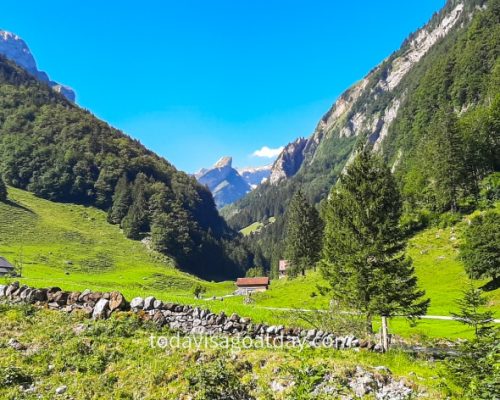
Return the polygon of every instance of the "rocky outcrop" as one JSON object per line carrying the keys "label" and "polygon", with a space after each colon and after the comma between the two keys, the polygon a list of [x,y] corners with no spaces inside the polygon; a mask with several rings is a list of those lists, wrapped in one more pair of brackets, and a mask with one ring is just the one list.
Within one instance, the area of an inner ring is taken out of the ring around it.
{"label": "rocky outcrop", "polygon": [[289,328],[282,326],[254,323],[248,318],[241,317],[235,313],[228,317],[224,312],[216,314],[207,309],[168,302],[164,302],[152,296],[144,298],[136,297],[129,304],[120,292],[105,293],[86,290],[82,292],[66,292],[57,287],[41,289],[30,287],[15,282],[8,285],[0,285],[0,301],[34,304],[38,306],[69,313],[78,312],[85,314],[88,318],[101,319],[109,318],[112,313],[123,311],[130,311],[136,313],[145,320],[151,321],[160,326],[167,326],[173,330],[188,334],[219,335],[229,335],[241,337],[261,338],[267,341],[279,341],[283,343],[297,344],[301,342],[313,347],[324,346],[336,349],[363,348],[378,351],[380,347],[360,340],[353,336],[338,336],[332,333],[314,329]]}
{"label": "rocky outcrop", "polygon": [[282,180],[295,175],[301,166],[304,159],[304,150],[308,141],[304,138],[300,138],[295,141],[287,145],[272,166],[269,182],[274,186]]}
{"label": "rocky outcrop", "polygon": [[[363,135],[367,140],[373,144],[376,151],[380,151],[384,140],[392,123],[396,117],[400,106],[404,99],[404,93],[395,93],[398,86],[404,78],[412,69],[429,51],[435,44],[449,33],[459,22],[464,10],[464,3],[456,2],[440,15],[435,22],[424,27],[411,36],[410,40],[405,42],[401,50],[385,60],[365,77],[342,94],[318,123],[314,132],[307,140],[303,148],[298,153],[295,149],[297,143],[303,143],[304,139],[300,139],[285,148],[274,164],[270,180],[271,184],[276,184],[282,180],[294,176],[301,167],[314,163],[317,150],[322,146],[333,146],[324,139],[334,135],[344,139]],[[387,104],[379,111],[368,106],[378,101],[383,94],[389,92]],[[294,153],[295,157],[290,157],[290,152]]]}
{"label": "rocky outcrop", "polygon": [[251,185],[239,174],[237,170],[232,167],[232,157],[222,157],[211,169],[203,169],[195,174],[196,179],[202,184],[206,185],[212,193],[217,207],[219,208],[232,203],[239,199],[252,190]]}
{"label": "rocky outcrop", "polygon": [[36,62],[26,43],[18,36],[10,32],[0,30],[0,54],[4,56],[8,59],[14,62],[39,80],[46,83],[55,91],[61,94],[74,103],[76,97],[74,91],[69,87],[50,80],[48,76],[45,72],[38,70]]}

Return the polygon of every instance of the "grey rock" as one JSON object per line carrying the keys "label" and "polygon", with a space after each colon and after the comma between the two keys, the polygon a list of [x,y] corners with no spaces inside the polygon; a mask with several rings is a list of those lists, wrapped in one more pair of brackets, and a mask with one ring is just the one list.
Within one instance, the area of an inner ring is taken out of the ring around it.
{"label": "grey rock", "polygon": [[109,300],[102,298],[97,303],[94,308],[94,310],[92,316],[95,319],[106,319],[108,316],[110,311],[109,306]]}
{"label": "grey rock", "polygon": [[15,350],[18,351],[26,350],[27,347],[23,344],[20,343],[17,339],[11,338],[8,342],[8,346],[9,346]]}
{"label": "grey rock", "polygon": [[131,300],[133,301],[130,302],[130,306],[132,310],[136,311],[141,310],[144,308],[144,299],[141,297],[137,297]]}
{"label": "grey rock", "polygon": [[92,291],[88,289],[87,289],[85,289],[80,295],[78,298],[78,302],[83,302],[88,298],[86,297],[92,293]]}
{"label": "grey rock", "polygon": [[57,388],[56,388],[55,392],[57,395],[61,395],[65,393],[67,390],[67,386],[63,385],[64,386],[61,386]]}
{"label": "grey rock", "polygon": [[155,300],[154,303],[154,309],[162,309],[163,307],[163,302],[160,300]]}

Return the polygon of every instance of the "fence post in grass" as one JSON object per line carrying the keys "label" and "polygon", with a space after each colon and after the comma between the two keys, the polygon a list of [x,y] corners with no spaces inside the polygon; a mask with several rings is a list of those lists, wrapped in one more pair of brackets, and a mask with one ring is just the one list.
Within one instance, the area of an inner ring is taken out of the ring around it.
{"label": "fence post in grass", "polygon": [[383,351],[383,352],[387,352],[389,348],[389,344],[388,329],[387,317],[386,316],[382,316],[382,328],[381,343]]}

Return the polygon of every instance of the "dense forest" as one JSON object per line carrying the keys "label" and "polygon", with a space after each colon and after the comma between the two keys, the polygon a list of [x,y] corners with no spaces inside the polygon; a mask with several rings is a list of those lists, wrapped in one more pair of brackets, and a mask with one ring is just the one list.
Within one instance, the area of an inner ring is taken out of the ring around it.
{"label": "dense forest", "polygon": [[218,279],[233,277],[240,274],[239,268],[252,261],[248,253],[237,245],[237,236],[218,214],[211,193],[193,178],[177,170],[169,163],[126,135],[73,104],[14,64],[0,57],[0,172],[7,184],[30,191],[41,197],[58,202],[73,202],[108,210],[110,222],[121,226],[128,237],[139,240],[149,236],[155,249],[174,258],[181,268],[205,278]]}
{"label": "dense forest", "polygon": [[[266,221],[273,215],[277,220],[246,240],[249,246],[261,254],[267,269],[275,268],[285,251],[284,244],[288,202],[299,189],[319,209],[358,145],[372,147],[379,134],[368,130],[353,136],[340,135],[342,123],[358,113],[373,116],[388,108],[394,99],[402,101],[397,114],[380,146],[377,150],[391,166],[403,195],[404,211],[403,220],[415,228],[438,218],[440,214],[448,212],[457,213],[470,211],[479,205],[485,190],[496,191],[490,187],[499,181],[496,174],[500,168],[500,0],[476,1],[464,1],[465,9],[455,27],[432,47],[428,52],[404,77],[391,93],[383,89],[381,83],[389,74],[394,60],[403,54],[416,34],[412,34],[403,44],[401,48],[368,75],[365,89],[340,123],[324,134],[313,154],[306,154],[306,160],[297,174],[275,186],[267,183],[223,212],[232,227],[240,229],[256,221]],[[458,2],[450,0],[444,9],[432,18],[426,29],[436,26]],[[342,97],[348,98],[352,90],[348,90]]]}

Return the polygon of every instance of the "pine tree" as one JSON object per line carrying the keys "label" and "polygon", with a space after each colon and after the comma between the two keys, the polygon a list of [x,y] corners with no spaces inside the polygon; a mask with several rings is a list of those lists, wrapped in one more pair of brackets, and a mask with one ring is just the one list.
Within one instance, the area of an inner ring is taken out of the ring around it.
{"label": "pine tree", "polygon": [[466,270],[470,277],[474,279],[487,278],[492,278],[495,282],[500,276],[500,214],[494,211],[490,211],[473,219],[465,231],[465,241],[460,250],[461,257],[464,262]]}
{"label": "pine tree", "polygon": [[[417,280],[411,260],[404,255],[406,243],[399,222],[402,210],[400,195],[393,177],[389,169],[379,157],[374,155],[368,150],[362,150],[349,166],[339,182],[332,190],[325,207],[326,226],[321,267],[324,276],[330,284],[334,299],[338,304],[359,310],[365,314],[367,322],[367,332],[372,333],[372,317],[379,314],[385,323],[387,318],[396,315],[404,315],[411,318],[425,314],[430,301],[421,299],[425,292],[417,289]],[[385,349],[388,344],[384,341]]]}
{"label": "pine tree", "polygon": [[151,231],[153,247],[158,251],[171,256],[177,259],[186,258],[193,252],[195,246],[190,234],[196,230],[196,226],[187,213],[178,202],[172,204],[172,211],[169,213],[159,213],[155,215],[152,221],[152,226]]}
{"label": "pine tree", "polygon": [[426,166],[430,173],[431,185],[438,208],[443,211],[451,210],[453,212],[457,211],[458,207],[458,202],[469,185],[466,163],[465,152],[462,136],[458,126],[458,121],[453,109],[441,109],[436,115],[429,129],[430,137],[428,141],[428,152],[429,158]]}
{"label": "pine tree", "polygon": [[488,302],[486,298],[482,296],[482,291],[473,286],[471,281],[468,289],[463,291],[463,298],[457,300],[456,302],[460,309],[459,313],[451,313],[455,320],[470,326],[474,328],[476,337],[482,334],[491,327],[490,325],[494,314],[490,311],[481,312],[480,309],[488,304]]}
{"label": "pine tree", "polygon": [[141,233],[149,230],[148,205],[146,194],[147,186],[147,179],[145,175],[139,172],[134,182],[132,193],[132,203],[125,217],[122,221],[122,227],[125,234],[128,238],[135,239],[140,239]]}
{"label": "pine tree", "polygon": [[118,181],[116,185],[113,197],[113,203],[108,215],[108,222],[115,224],[121,224],[122,220],[127,214],[129,208],[132,202],[131,190],[126,174],[123,174]]}
{"label": "pine tree", "polygon": [[1,176],[0,177],[0,201],[5,202],[7,199],[7,188]]}
{"label": "pine tree", "polygon": [[300,190],[294,196],[290,203],[287,215],[287,220],[285,256],[289,264],[289,276],[295,276],[299,274],[305,275],[305,270],[314,267],[319,260],[321,251],[323,224],[316,209],[310,205]]}

